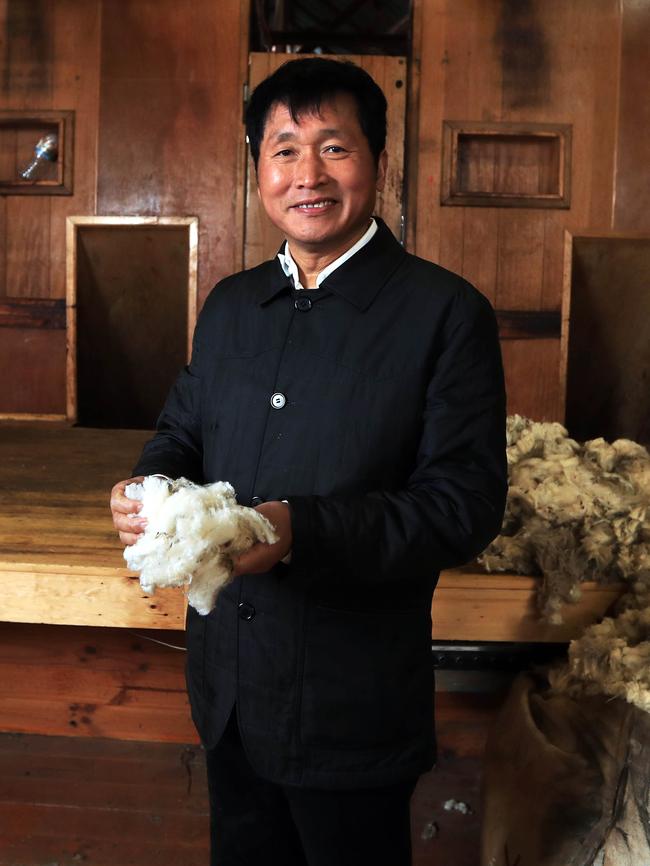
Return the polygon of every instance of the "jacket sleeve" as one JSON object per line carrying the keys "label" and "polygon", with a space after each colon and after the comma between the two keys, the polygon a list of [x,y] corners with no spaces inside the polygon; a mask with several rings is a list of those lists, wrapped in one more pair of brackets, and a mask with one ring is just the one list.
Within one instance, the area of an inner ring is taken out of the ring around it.
{"label": "jacket sleeve", "polygon": [[422,431],[415,464],[404,488],[396,491],[377,491],[355,496],[289,496],[293,531],[292,567],[308,574],[337,573],[358,580],[387,580],[403,574],[422,575],[468,562],[484,549],[500,530],[507,491],[507,471],[505,449],[505,392],[497,327],[493,310],[485,298],[466,284],[466,290],[459,291],[444,322],[440,345],[427,388],[422,417]]}
{"label": "jacket sleeve", "polygon": [[179,374],[168,396],[157,422],[155,436],[146,443],[139,460],[133,470],[133,475],[163,474],[173,478],[184,477],[199,483],[203,482],[203,455],[200,404],[201,318],[194,334],[191,362]]}

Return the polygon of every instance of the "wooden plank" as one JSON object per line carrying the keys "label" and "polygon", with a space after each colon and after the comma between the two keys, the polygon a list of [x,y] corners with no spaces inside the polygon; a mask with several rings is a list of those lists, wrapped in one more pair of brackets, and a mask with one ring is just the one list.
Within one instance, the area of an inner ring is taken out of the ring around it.
{"label": "wooden plank", "polygon": [[66,298],[66,218],[71,215],[96,214],[96,188],[98,152],[99,90],[101,3],[97,0],[89,0],[80,5],[76,0],[58,0],[53,8],[52,37],[56,62],[53,68],[53,101],[55,105],[75,108],[75,158],[72,196],[54,198],[51,203],[50,254],[51,269],[50,296],[54,298]]}
{"label": "wooden plank", "polygon": [[50,294],[49,219],[49,199],[41,196],[23,196],[21,197],[7,197],[6,202],[6,215],[8,231],[6,237],[6,277],[7,289],[6,294],[19,297],[47,298]]}
{"label": "wooden plank", "polygon": [[620,587],[604,587],[593,585],[586,587],[579,602],[564,607],[562,612],[564,620],[563,625],[552,625],[540,621],[535,601],[535,592],[524,586],[500,588],[484,584],[471,585],[466,576],[459,576],[459,586],[455,583],[451,574],[445,574],[432,602],[433,640],[456,640],[466,636],[478,641],[553,642],[569,641],[583,632],[585,627],[599,620],[620,594]]}
{"label": "wooden plank", "polygon": [[648,73],[648,45],[650,41],[650,7],[635,0],[622,0],[622,21],[619,94],[620,98],[618,133],[616,156],[616,174],[615,201],[612,226],[617,229],[650,230],[650,102],[645,96]]}
{"label": "wooden plank", "polygon": [[541,308],[544,252],[544,212],[538,211],[500,209],[497,216],[499,235],[496,305],[502,309],[536,310]]}
{"label": "wooden plank", "polygon": [[562,390],[560,380],[560,348],[559,339],[535,339],[533,352],[530,343],[527,339],[509,339],[502,342],[501,347],[506,379],[508,414],[518,413],[537,420],[553,421],[562,419],[564,414],[561,398]]}
{"label": "wooden plank", "polygon": [[[183,629],[185,600],[178,590],[158,590],[154,596],[146,596],[133,576],[97,575],[87,570],[77,574],[72,567],[59,573],[43,565],[41,571],[30,571],[5,561],[0,564],[4,587],[0,615],[5,621],[114,627]],[[620,594],[620,586],[603,587],[593,584],[585,584],[583,600],[565,609],[565,627],[550,627],[540,621],[535,605],[536,581],[518,576],[482,575],[456,570],[442,573],[432,604],[433,639],[463,639],[493,641],[560,641],[572,639],[588,624],[597,620]]]}
{"label": "wooden plank", "polygon": [[80,737],[106,736],[129,740],[155,739],[166,742],[191,743],[197,739],[190,717],[184,677],[185,652],[171,647],[184,647],[184,632],[99,628],[3,623],[0,627],[0,675],[6,684],[0,704],[0,730],[23,733],[60,735]]}
{"label": "wooden plank", "polygon": [[[3,109],[23,110],[52,108],[52,72],[55,61],[51,36],[52,4],[12,3],[0,7],[0,30],[4,35],[5,46],[1,102]],[[49,259],[49,237],[50,217],[49,198],[38,196],[4,197],[3,206],[5,221],[0,226],[4,248],[4,294],[17,296],[48,297],[50,284]],[[0,403],[14,400],[14,394],[0,393]],[[49,411],[37,404],[32,404],[31,411]],[[20,376],[23,370],[19,367],[13,374]],[[1,391],[7,385],[14,390],[5,378]],[[38,395],[31,391],[30,397]]]}
{"label": "wooden plank", "polygon": [[7,230],[6,207],[6,197],[1,195],[0,200],[0,296],[6,296],[7,292],[6,265],[6,244]]}
{"label": "wooden plank", "polygon": [[[1,563],[0,570],[3,580],[3,594],[0,603],[0,618],[7,621],[52,623],[76,625],[118,625],[123,627],[183,629],[185,616],[185,602],[182,590],[157,590],[154,596],[143,594],[136,576],[98,575],[86,568],[82,574],[76,574],[70,569],[62,572],[53,567],[45,574],[23,569],[13,569],[11,564]],[[95,552],[90,544],[85,550],[89,559]],[[29,543],[29,536],[25,533],[25,542]]]}
{"label": "wooden plank", "polygon": [[105,214],[193,215],[199,217],[199,300],[200,304],[217,280],[231,273],[238,267],[241,226],[236,223],[238,143],[241,135],[242,81],[240,77],[242,22],[248,15],[248,3],[230,0],[215,5],[211,0],[196,0],[189,16],[184,5],[171,0],[162,0],[154,4],[125,0],[116,16],[112,5],[103,3],[100,126],[101,151],[98,178],[98,212]]}
{"label": "wooden plank", "polygon": [[496,220],[487,220],[484,213],[480,209],[468,208],[464,210],[462,263],[463,276],[479,289],[490,301],[494,305],[496,301],[496,288],[498,235],[494,228]]}
{"label": "wooden plank", "polygon": [[582,440],[603,436],[608,440],[626,438],[650,445],[650,401],[647,384],[650,376],[650,302],[648,296],[648,274],[650,270],[650,235],[612,236],[605,233],[601,238],[573,236],[567,264],[567,276],[570,270],[565,326],[566,370],[566,419],[573,436]]}
{"label": "wooden plank", "polygon": [[[35,804],[23,804],[17,809],[7,804],[0,813],[12,830],[6,834],[3,848],[14,862],[26,862],[13,860],[18,852],[25,850],[23,839],[29,839],[28,851],[44,853],[49,860],[53,854],[70,862],[86,860],[96,866],[114,864],[116,825],[122,839],[129,840],[127,858],[120,862],[124,864],[150,864],[175,861],[166,858],[177,856],[183,864],[204,862],[207,851],[205,826],[207,821],[203,816],[151,814],[151,809],[136,810],[93,808],[80,809]],[[171,846],[157,836],[168,823],[174,827],[175,841]]]}
{"label": "wooden plank", "polygon": [[11,371],[11,375],[3,375],[0,387],[0,413],[34,413],[35,406],[44,414],[62,415],[65,408],[65,334],[63,330],[26,327],[2,328],[0,343],[0,370]]}
{"label": "wooden plank", "polygon": [[564,227],[568,218],[560,211],[549,211],[544,214],[544,244],[541,297],[540,302],[541,309],[548,311],[557,311],[561,308],[563,292],[563,267]]}
{"label": "wooden plank", "polygon": [[[137,743],[94,738],[15,735],[0,735],[0,762],[4,768],[0,785],[0,819],[3,823],[3,860],[25,866],[40,866],[44,863],[83,860],[97,866],[112,866],[116,864],[147,866],[162,863],[202,864],[207,856],[208,804],[204,753],[192,743],[165,744],[141,741]],[[481,766],[487,733],[503,700],[501,693],[479,694],[442,692],[436,693],[436,721],[439,755],[436,767],[420,778],[410,806],[414,866],[428,866],[432,861],[463,866],[476,866],[479,851]],[[444,801],[451,797],[469,804],[470,816],[444,810]],[[132,813],[136,818],[122,822],[125,813]],[[438,827],[435,835],[430,834],[432,821]],[[148,815],[149,825],[139,823]]]}
{"label": "wooden plank", "polygon": [[439,214],[439,228],[440,232],[437,262],[444,267],[456,273],[462,274],[463,268],[464,228],[465,208],[442,208]]}
{"label": "wooden plank", "polygon": [[441,120],[443,115],[444,81],[448,62],[445,58],[444,49],[447,21],[438,3],[412,0],[412,74],[410,79],[408,128],[410,143],[408,153],[408,170],[409,250],[422,257],[435,261],[439,260],[440,227],[438,218],[438,206],[440,183]]}

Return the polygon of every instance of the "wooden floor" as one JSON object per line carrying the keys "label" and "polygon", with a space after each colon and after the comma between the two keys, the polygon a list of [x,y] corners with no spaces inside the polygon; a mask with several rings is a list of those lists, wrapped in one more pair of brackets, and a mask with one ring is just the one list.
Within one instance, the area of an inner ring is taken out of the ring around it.
{"label": "wooden floor", "polygon": [[[208,809],[203,752],[198,745],[118,741],[99,738],[58,737],[18,734],[0,734],[0,866],[173,866],[208,866]],[[413,866],[479,866],[480,766],[486,732],[499,701],[494,695],[438,694],[439,766],[421,778],[412,803]],[[468,804],[470,814],[444,810],[445,801],[452,798]]]}
{"label": "wooden floor", "polygon": [[0,734],[0,865],[5,866],[200,866],[206,866],[208,816],[204,764],[199,746],[124,742],[113,740]]}

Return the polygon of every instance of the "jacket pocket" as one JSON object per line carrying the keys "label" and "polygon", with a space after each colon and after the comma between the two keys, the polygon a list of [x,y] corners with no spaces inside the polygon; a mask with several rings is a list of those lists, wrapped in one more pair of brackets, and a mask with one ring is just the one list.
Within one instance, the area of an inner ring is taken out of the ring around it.
{"label": "jacket pocket", "polygon": [[429,735],[433,724],[433,678],[431,654],[431,623],[429,610],[366,612],[350,611],[314,606],[309,612],[306,627],[301,712],[301,737],[303,744],[336,749],[358,749],[371,748]]}

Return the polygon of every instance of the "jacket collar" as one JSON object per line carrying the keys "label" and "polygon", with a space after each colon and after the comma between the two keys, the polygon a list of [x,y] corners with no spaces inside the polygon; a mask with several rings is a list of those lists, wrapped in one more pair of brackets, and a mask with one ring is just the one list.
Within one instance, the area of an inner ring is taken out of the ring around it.
{"label": "jacket collar", "polygon": [[[322,282],[321,286],[340,296],[362,311],[368,308],[406,254],[384,222],[376,216],[378,230],[373,237],[365,246],[339,267]],[[268,262],[267,277],[257,292],[257,300],[259,304],[265,304],[291,286],[276,256],[272,262]]]}

